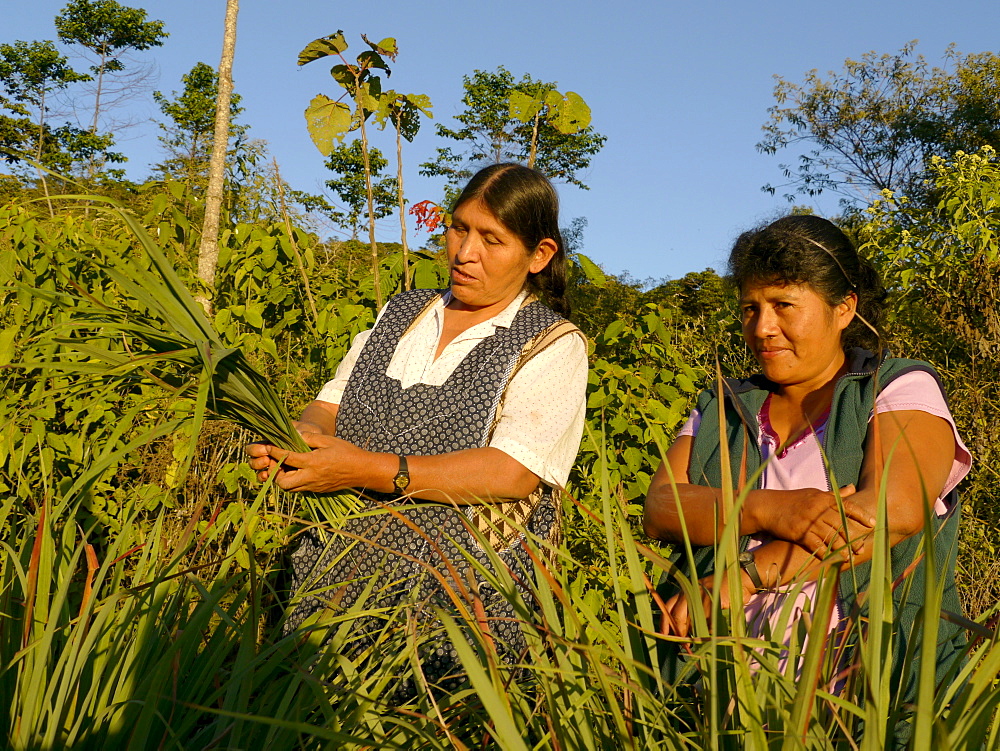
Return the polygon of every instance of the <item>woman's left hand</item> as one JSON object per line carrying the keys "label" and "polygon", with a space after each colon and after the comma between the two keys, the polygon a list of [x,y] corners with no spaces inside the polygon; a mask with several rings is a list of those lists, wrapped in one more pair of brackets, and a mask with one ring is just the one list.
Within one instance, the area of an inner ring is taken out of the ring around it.
{"label": "woman's left hand", "polygon": [[[251,468],[258,471],[258,478],[263,481],[269,477],[271,469],[276,462],[275,483],[284,490],[323,493],[335,492],[350,487],[361,487],[367,485],[360,476],[364,470],[370,471],[381,455],[365,451],[342,439],[317,433],[302,433],[303,439],[314,450],[308,453],[292,452],[270,445],[262,444],[266,449],[266,455],[250,460]],[[387,470],[387,474],[391,477],[391,470]]]}
{"label": "woman's left hand", "polygon": [[[666,601],[662,615],[661,631],[664,635],[682,637],[687,637],[691,630],[691,617],[690,604],[686,596],[682,593],[678,593]],[[702,596],[703,607],[707,617],[711,618],[712,608],[712,590],[714,583],[714,576],[709,576],[701,579],[698,583]],[[719,594],[719,607],[724,610],[730,609],[731,605],[728,581],[728,574],[723,574],[721,581],[721,588]],[[740,584],[743,591],[743,601],[756,592],[755,588],[747,573],[741,569]]]}

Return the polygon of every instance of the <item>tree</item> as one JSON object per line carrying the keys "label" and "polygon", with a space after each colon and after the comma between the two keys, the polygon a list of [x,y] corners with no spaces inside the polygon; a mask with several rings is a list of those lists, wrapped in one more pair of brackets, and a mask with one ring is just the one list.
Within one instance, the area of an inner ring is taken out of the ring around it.
{"label": "tree", "polygon": [[58,126],[51,125],[52,114],[50,107],[52,96],[75,83],[91,79],[88,75],[76,72],[51,41],[37,42],[16,41],[12,44],[0,44],[0,86],[5,94],[0,97],[0,103],[11,115],[0,115],[0,147],[5,150],[4,159],[10,163],[22,162],[26,154],[39,166],[36,170],[44,192],[48,197],[48,182],[44,167],[67,173],[74,164],[100,156],[105,161],[119,162],[125,160],[122,155],[108,151],[113,139],[82,130],[68,123]]}
{"label": "tree", "polygon": [[351,230],[351,239],[356,240],[361,227],[368,223],[369,218],[378,220],[391,214],[396,196],[397,181],[390,177],[379,179],[388,162],[377,148],[369,148],[368,161],[371,176],[373,216],[367,216],[368,194],[364,160],[361,141],[357,139],[348,144],[342,144],[335,147],[327,159],[326,166],[340,177],[325,182],[326,186],[337,195],[346,206],[347,212],[332,212],[330,218]]}
{"label": "tree", "polygon": [[[165,175],[179,179],[190,187],[203,190],[207,183],[218,91],[218,76],[214,68],[202,62],[198,62],[182,78],[183,89],[180,93],[172,91],[172,100],[157,90],[152,96],[169,121],[159,125],[165,134],[159,138],[169,157],[155,168]],[[230,101],[230,138],[243,136],[248,126],[233,125],[232,121],[244,110],[239,105],[241,97],[234,93]]]}
{"label": "tree", "polygon": [[1000,146],[1000,57],[991,53],[963,56],[951,46],[945,54],[946,68],[930,68],[922,55],[914,55],[915,41],[893,55],[868,52],[858,60],[846,59],[843,70],[824,79],[813,69],[801,85],[778,78],[774,93],[777,104],[769,109],[771,119],[763,126],[764,136],[756,148],[771,155],[784,148],[805,148],[797,167],[780,165],[789,182],[783,186],[766,185],[764,189],[773,193],[779,187],[792,189],[791,201],[796,193],[814,196],[824,191],[840,193],[847,204],[867,199],[872,194],[887,189],[919,197],[931,155],[948,156],[959,150],[973,151],[983,145]]}
{"label": "tree", "polygon": [[397,204],[401,233],[401,242],[403,258],[403,272],[404,289],[411,290],[411,278],[409,262],[409,250],[406,225],[406,214],[403,187],[402,139],[412,142],[420,128],[420,114],[431,117],[431,103],[427,95],[409,94],[400,94],[391,90],[382,95],[377,117],[382,127],[391,122],[396,134],[397,174],[396,178]]}
{"label": "tree", "polygon": [[391,73],[386,60],[394,61],[398,53],[395,38],[386,38],[374,44],[362,33],[362,39],[369,49],[358,55],[354,63],[349,63],[342,54],[349,48],[342,31],[314,40],[301,51],[297,61],[300,66],[330,56],[337,56],[342,62],[332,67],[331,74],[354,104],[354,108],[321,94],[312,100],[305,113],[310,135],[321,152],[326,156],[332,152],[334,140],[340,142],[349,131],[359,130],[368,208],[369,241],[372,257],[372,269],[377,307],[381,308],[383,301],[377,245],[375,235],[375,207],[366,123],[369,117],[379,111],[383,100],[380,76],[372,71],[381,70],[388,77]]}
{"label": "tree", "polygon": [[[205,216],[199,253],[198,276],[209,292],[214,288],[215,273],[218,262],[218,239],[229,138],[229,122],[233,89],[232,70],[235,51],[238,9],[238,0],[228,0],[224,25],[224,35],[218,77],[218,96],[215,110],[213,142],[209,165],[208,184],[206,194]],[[207,312],[211,313],[211,303],[206,294],[199,294],[198,299]]]}
{"label": "tree", "polygon": [[[0,44],[0,84],[6,94],[0,101],[16,117],[21,116],[20,129],[16,120],[10,123],[13,128],[12,134],[20,132],[12,146],[22,146],[38,164],[42,164],[47,151],[58,144],[47,123],[50,95],[88,77],[73,70],[65,56],[59,53],[52,41],[34,42],[17,41],[12,44]],[[38,174],[48,197],[47,181],[43,170],[38,167]],[[14,162],[20,159],[15,153],[8,158]]]}
{"label": "tree", "polygon": [[93,113],[89,130],[97,134],[101,114],[106,107],[108,96],[125,97],[134,94],[137,88],[135,79],[127,80],[112,88],[108,87],[107,75],[117,76],[125,72],[127,56],[130,52],[147,50],[152,47],[161,46],[168,35],[163,29],[163,21],[147,21],[146,10],[121,5],[115,0],[71,0],[54,19],[60,41],[65,43],[78,45],[84,49],[93,63],[90,69],[94,76],[94,88]]}
{"label": "tree", "polygon": [[535,117],[535,112],[524,122],[517,116],[520,111],[516,106],[512,115],[512,95],[518,93],[532,100],[546,101],[546,95],[555,90],[556,84],[543,82],[524,75],[519,81],[503,66],[493,72],[477,70],[470,76],[463,77],[464,94],[462,102],[466,109],[455,118],[463,126],[455,130],[439,123],[435,129],[439,136],[458,142],[459,146],[438,148],[436,160],[421,165],[421,175],[446,177],[451,190],[465,182],[482,166],[506,161],[531,162],[532,142],[537,143],[533,166],[554,181],[566,182],[587,189],[580,176],[589,166],[592,157],[599,152],[606,140],[589,125],[573,133],[561,133],[548,116]]}

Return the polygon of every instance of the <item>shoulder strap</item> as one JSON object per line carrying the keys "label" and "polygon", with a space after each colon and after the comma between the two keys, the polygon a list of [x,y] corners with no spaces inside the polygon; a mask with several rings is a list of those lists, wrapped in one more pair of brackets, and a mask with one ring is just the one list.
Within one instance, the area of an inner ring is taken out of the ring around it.
{"label": "shoulder strap", "polygon": [[[546,349],[557,340],[568,335],[578,335],[586,344],[586,338],[582,331],[568,320],[561,319],[545,329],[525,344],[507,382],[508,387],[523,366],[534,357]],[[507,390],[505,387],[488,432],[487,443],[490,441],[502,414],[505,402]]]}

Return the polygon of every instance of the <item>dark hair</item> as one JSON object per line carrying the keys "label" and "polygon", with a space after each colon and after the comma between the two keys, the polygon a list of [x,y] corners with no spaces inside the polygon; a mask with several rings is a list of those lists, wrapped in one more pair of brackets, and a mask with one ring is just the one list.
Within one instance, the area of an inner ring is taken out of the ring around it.
{"label": "dark hair", "polygon": [[856,345],[877,353],[883,336],[881,323],[886,294],[882,283],[871,264],[860,257],[850,239],[832,222],[814,215],[790,215],[742,234],[737,238],[729,257],[729,279],[740,291],[748,284],[808,284],[831,306],[837,305],[853,292],[857,295],[857,315],[843,332],[842,343],[846,350]]}
{"label": "dark hair", "polygon": [[552,239],[558,248],[545,268],[536,274],[529,273],[527,282],[530,289],[539,294],[552,309],[564,316],[569,315],[569,303],[565,296],[567,273],[566,254],[558,223],[558,195],[549,180],[537,171],[516,163],[502,163],[488,166],[475,174],[456,199],[451,208],[452,214],[467,201],[480,200],[502,225],[518,237],[529,251],[533,251],[546,238]]}

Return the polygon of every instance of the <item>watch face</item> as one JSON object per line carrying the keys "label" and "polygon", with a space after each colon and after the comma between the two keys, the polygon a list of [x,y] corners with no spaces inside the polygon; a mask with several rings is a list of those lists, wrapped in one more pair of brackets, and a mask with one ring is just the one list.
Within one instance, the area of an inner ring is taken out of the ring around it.
{"label": "watch face", "polygon": [[401,492],[407,488],[410,483],[410,478],[408,474],[398,474],[394,479],[394,485],[397,491]]}
{"label": "watch face", "polygon": [[754,562],[754,558],[752,552],[744,551],[739,554],[738,562],[742,565]]}

